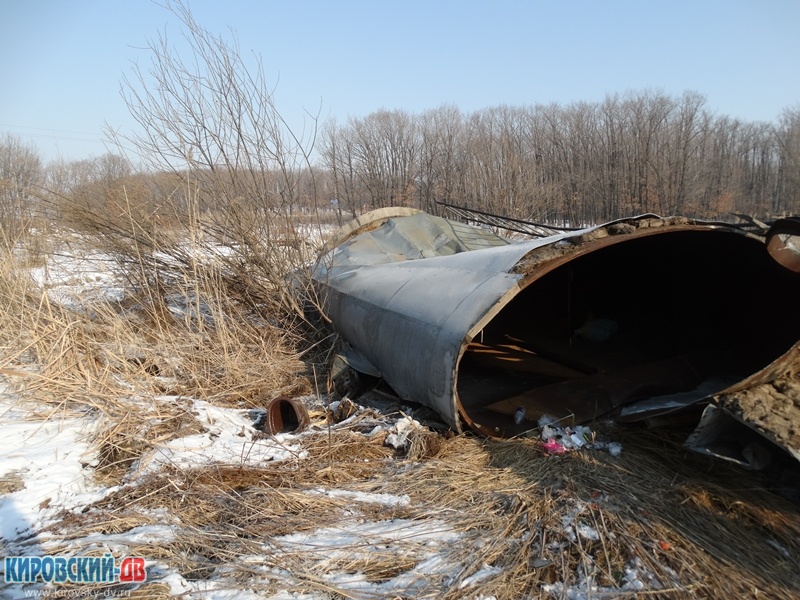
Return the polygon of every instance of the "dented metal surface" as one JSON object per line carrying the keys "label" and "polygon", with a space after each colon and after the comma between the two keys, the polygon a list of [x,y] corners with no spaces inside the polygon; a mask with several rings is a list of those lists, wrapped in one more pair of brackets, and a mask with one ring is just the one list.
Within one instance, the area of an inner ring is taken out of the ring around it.
{"label": "dented metal surface", "polygon": [[[381,376],[401,398],[433,408],[448,425],[460,431],[466,428],[502,438],[529,431],[544,414],[574,424],[602,417],[633,420],[681,410],[775,379],[785,364],[795,363],[800,324],[796,308],[800,290],[800,276],[776,259],[764,239],[728,225],[649,215],[525,241],[513,241],[490,231],[408,209],[385,209],[368,214],[347,226],[316,265],[314,275],[325,312],[350,348],[347,361],[359,371]],[[793,229],[775,232],[777,252],[794,242]],[[795,442],[767,433],[768,438],[786,448]],[[525,419],[513,419],[522,407]]]}

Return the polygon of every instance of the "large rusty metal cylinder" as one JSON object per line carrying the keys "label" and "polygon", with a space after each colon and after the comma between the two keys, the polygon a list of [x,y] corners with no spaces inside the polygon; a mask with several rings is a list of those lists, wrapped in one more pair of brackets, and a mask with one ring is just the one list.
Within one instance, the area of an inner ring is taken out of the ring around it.
{"label": "large rusty metal cylinder", "polygon": [[468,428],[497,437],[513,436],[532,428],[544,416],[570,425],[603,417],[634,420],[690,407],[721,393],[771,378],[796,359],[800,337],[800,275],[773,259],[762,237],[730,225],[651,215],[524,241],[514,241],[484,229],[406,209],[387,209],[366,215],[345,229],[313,271],[324,310],[349,347],[345,358],[358,370],[383,377],[401,398],[431,407],[455,430]]}

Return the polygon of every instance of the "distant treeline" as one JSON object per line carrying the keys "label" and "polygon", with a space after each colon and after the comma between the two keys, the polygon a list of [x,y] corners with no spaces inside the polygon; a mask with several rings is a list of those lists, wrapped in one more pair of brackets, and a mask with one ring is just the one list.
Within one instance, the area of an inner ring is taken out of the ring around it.
{"label": "distant treeline", "polygon": [[350,118],[345,125],[329,124],[322,133],[321,166],[328,171],[330,191],[344,211],[356,214],[366,209],[398,204],[436,211],[437,200],[529,220],[574,224],[594,223],[645,212],[707,217],[736,213],[764,216],[800,211],[800,106],[785,110],[778,123],[751,123],[713,114],[700,94],[688,92],[678,98],[651,91],[608,96],[603,102],[519,107],[501,106],[466,114],[449,105],[417,115],[398,110],[376,112],[362,118]]}
{"label": "distant treeline", "polygon": [[586,225],[647,212],[717,219],[740,213],[762,218],[800,212],[800,105],[785,109],[777,123],[752,123],[712,114],[701,95],[689,92],[677,98],[650,91],[609,96],[601,102],[521,107],[501,106],[466,114],[449,105],[415,115],[400,110],[380,111],[339,124],[334,121],[323,125],[314,151],[286,143],[281,123],[235,119],[228,110],[210,120],[205,107],[181,121],[142,118],[146,136],[135,143],[138,159],[149,168],[135,168],[128,159],[112,154],[77,161],[42,164],[36,150],[10,135],[0,136],[0,223],[3,235],[24,226],[34,216],[82,227],[118,218],[120,227],[150,222],[154,228],[207,214],[227,228],[233,222],[244,228],[261,214],[266,225],[281,219],[281,231],[301,213],[304,219],[341,221],[371,209],[394,205],[414,207],[439,214],[439,201],[516,218],[560,225]]}

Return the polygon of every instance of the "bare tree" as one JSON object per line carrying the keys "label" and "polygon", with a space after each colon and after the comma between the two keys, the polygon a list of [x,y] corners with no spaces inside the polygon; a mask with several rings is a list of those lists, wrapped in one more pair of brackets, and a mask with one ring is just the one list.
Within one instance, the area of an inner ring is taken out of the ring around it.
{"label": "bare tree", "polygon": [[316,131],[316,118],[311,116],[313,127],[305,138],[295,134],[276,106],[273,87],[267,82],[261,59],[255,55],[250,61],[243,59],[235,39],[232,43],[200,26],[184,3],[168,1],[166,5],[180,20],[189,49],[187,57],[181,57],[163,33],[147,45],[151,56],[149,68],[134,67],[132,77],[123,79],[122,96],[141,130],[128,134],[110,131],[110,136],[122,146],[132,148],[153,170],[170,170],[199,186],[203,208],[226,206],[246,207],[252,215],[260,215],[261,235],[271,236],[277,219],[290,220],[299,203],[298,173],[311,167],[309,159]]}
{"label": "bare tree", "polygon": [[383,111],[373,113],[362,119],[350,119],[349,124],[355,136],[354,152],[357,172],[369,195],[370,207],[375,208],[388,205],[409,205],[414,197],[414,181],[418,151],[417,130],[415,121],[404,111]]}
{"label": "bare tree", "polygon": [[779,182],[774,204],[772,208],[773,212],[777,214],[792,212],[796,213],[800,212],[800,105],[785,110],[780,118],[777,134],[777,142],[779,150]]}
{"label": "bare tree", "polygon": [[237,254],[229,258],[225,273],[231,286],[251,286],[247,296],[256,305],[278,299],[278,304],[302,318],[304,314],[294,287],[286,285],[285,273],[305,262],[306,232],[298,227],[298,217],[310,205],[313,212],[317,211],[315,173],[309,158],[316,136],[316,115],[307,115],[312,125],[305,135],[295,133],[276,107],[274,88],[267,80],[260,56],[244,59],[237,44],[198,25],[186,4],[166,0],[165,7],[179,19],[188,51],[182,57],[164,33],[148,43],[150,62],[147,68],[135,65],[132,76],[123,80],[121,94],[140,129],[126,134],[109,129],[110,138],[124,148],[132,149],[152,172],[167,171],[180,178],[183,189],[176,189],[161,209],[180,219],[186,226],[201,230],[201,238],[234,245]]}
{"label": "bare tree", "polygon": [[340,128],[334,118],[326,124],[322,132],[321,145],[321,155],[323,164],[331,176],[331,200],[334,204],[339,222],[341,223],[343,206],[354,219],[357,215],[360,203],[358,181],[354,161],[354,146],[353,137],[349,128]]}
{"label": "bare tree", "polygon": [[462,142],[464,122],[463,116],[457,107],[446,105],[422,114],[420,120],[420,149],[418,183],[419,207],[431,213],[437,213],[436,202],[458,203],[464,196],[463,184],[459,175],[463,161],[463,146]]}
{"label": "bare tree", "polygon": [[22,142],[19,138],[10,134],[5,134],[0,139],[0,229],[5,242],[15,239],[27,226],[34,211],[43,174],[41,161],[35,148]]}

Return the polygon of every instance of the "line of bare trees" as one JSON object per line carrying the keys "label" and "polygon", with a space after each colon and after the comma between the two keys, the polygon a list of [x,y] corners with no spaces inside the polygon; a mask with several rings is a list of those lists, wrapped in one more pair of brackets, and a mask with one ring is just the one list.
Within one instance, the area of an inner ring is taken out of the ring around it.
{"label": "line of bare trees", "polygon": [[500,106],[466,114],[448,105],[415,116],[401,110],[376,112],[362,118],[350,118],[344,126],[334,122],[325,127],[320,144],[321,165],[327,173],[328,191],[342,209],[354,215],[366,209],[398,204],[436,212],[437,200],[525,219],[574,224],[594,223],[645,212],[716,218],[732,212],[764,216],[800,211],[800,107],[785,110],[778,123],[751,123],[712,114],[702,96],[691,91],[677,97],[647,91],[608,96],[603,102],[523,107]]}
{"label": "line of bare trees", "polygon": [[[608,96],[603,102],[523,107],[499,106],[468,114],[448,105],[416,115],[401,110],[381,111],[340,124],[332,120],[321,130],[316,162],[269,164],[272,154],[254,164],[262,147],[242,142],[232,156],[216,149],[226,162],[221,165],[211,157],[189,159],[201,211],[222,210],[234,215],[239,203],[292,214],[298,209],[316,213],[332,199],[341,219],[389,205],[411,206],[436,213],[440,201],[523,219],[560,224],[590,224],[646,212],[718,219],[737,212],[761,217],[800,212],[800,106],[786,109],[777,123],[747,122],[713,114],[700,94],[688,92],[677,98],[651,91]],[[186,194],[185,171],[174,167],[158,172],[155,158],[147,173],[136,171],[126,159],[111,154],[69,163],[42,164],[35,148],[8,134],[0,139],[0,218],[5,236],[47,207],[52,214],[54,197],[42,205],[42,189],[51,190],[93,214],[111,217],[124,205],[154,219],[181,220],[180,197]],[[164,214],[164,196],[171,195],[168,214]],[[68,217],[57,207],[53,219]],[[274,124],[268,127],[271,139],[276,139]],[[255,116],[251,132],[260,130]]]}

